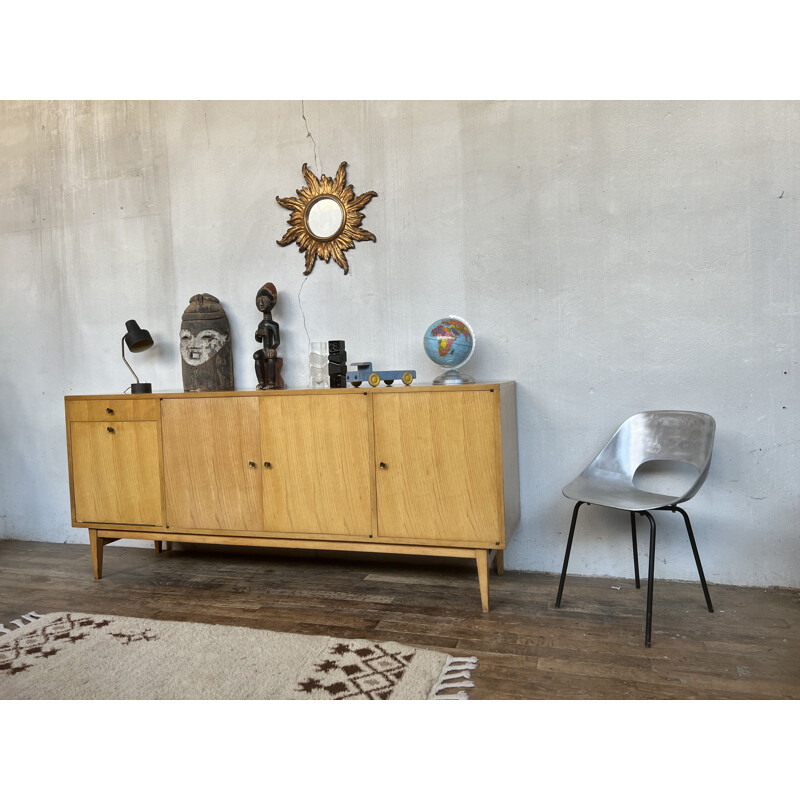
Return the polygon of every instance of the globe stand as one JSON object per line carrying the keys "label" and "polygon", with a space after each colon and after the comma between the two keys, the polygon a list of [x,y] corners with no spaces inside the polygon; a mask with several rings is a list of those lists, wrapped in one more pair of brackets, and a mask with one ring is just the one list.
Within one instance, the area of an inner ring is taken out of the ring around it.
{"label": "globe stand", "polygon": [[447,370],[435,378],[432,382],[435,385],[447,385],[470,384],[476,383],[475,382],[474,378],[467,374],[460,371],[460,370],[454,368]]}

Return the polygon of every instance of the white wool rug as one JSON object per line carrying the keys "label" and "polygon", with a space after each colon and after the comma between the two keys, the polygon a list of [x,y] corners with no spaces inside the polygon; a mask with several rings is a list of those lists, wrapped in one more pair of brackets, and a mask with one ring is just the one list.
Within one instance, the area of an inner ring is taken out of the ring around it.
{"label": "white wool rug", "polygon": [[0,627],[0,699],[89,700],[225,700],[290,699],[383,700],[468,699],[467,689],[473,686],[471,671],[477,666],[477,658],[462,658],[392,642],[380,642],[274,632],[250,628],[64,612],[41,615],[31,611]]}

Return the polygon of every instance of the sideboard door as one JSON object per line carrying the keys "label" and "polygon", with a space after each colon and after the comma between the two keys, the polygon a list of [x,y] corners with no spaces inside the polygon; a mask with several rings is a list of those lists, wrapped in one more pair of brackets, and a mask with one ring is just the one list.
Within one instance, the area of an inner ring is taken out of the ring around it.
{"label": "sideboard door", "polygon": [[367,537],[374,532],[374,483],[371,405],[365,393],[351,393],[286,396],[277,392],[268,394],[260,400],[262,440],[264,525],[266,531]]}
{"label": "sideboard door", "polygon": [[158,421],[125,421],[119,422],[73,421],[68,423],[70,436],[70,466],[73,482],[75,523],[113,523],[137,525],[161,525],[163,520]]}
{"label": "sideboard door", "polygon": [[377,486],[378,532],[381,538],[408,539],[430,543],[445,541],[482,545],[489,548],[504,544],[503,499],[499,396],[488,390],[398,392],[373,393]]}
{"label": "sideboard door", "polygon": [[234,531],[262,531],[261,463],[258,397],[214,398],[166,399],[162,401],[162,426],[167,513],[167,523],[170,527],[194,529],[214,529]]}

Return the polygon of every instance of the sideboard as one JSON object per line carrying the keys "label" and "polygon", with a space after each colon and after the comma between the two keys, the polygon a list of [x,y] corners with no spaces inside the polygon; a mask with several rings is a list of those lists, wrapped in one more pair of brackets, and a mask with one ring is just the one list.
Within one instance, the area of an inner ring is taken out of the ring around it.
{"label": "sideboard", "polygon": [[72,526],[88,528],[95,579],[102,578],[103,545],[119,539],[152,539],[159,554],[165,541],[471,558],[476,560],[482,608],[489,609],[488,571],[492,561],[502,575],[502,554],[520,518],[515,383],[500,383],[304,390],[68,396],[65,401]]}

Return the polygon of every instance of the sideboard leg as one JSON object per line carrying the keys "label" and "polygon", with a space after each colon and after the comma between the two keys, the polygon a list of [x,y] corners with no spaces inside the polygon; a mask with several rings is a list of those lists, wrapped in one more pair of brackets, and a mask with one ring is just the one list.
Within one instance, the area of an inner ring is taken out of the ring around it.
{"label": "sideboard leg", "polygon": [[477,565],[482,607],[483,612],[489,612],[489,594],[488,561],[488,550],[475,550],[475,556]]}
{"label": "sideboard leg", "polygon": [[497,549],[495,559],[495,568],[498,576],[502,576],[504,571],[503,551]]}
{"label": "sideboard leg", "polygon": [[98,534],[97,529],[89,529],[90,543],[93,567],[94,577],[98,581],[102,576],[103,560],[103,551],[104,541]]}
{"label": "sideboard leg", "polygon": [[162,542],[159,540],[154,540],[154,542],[156,553],[160,555],[162,551]]}

